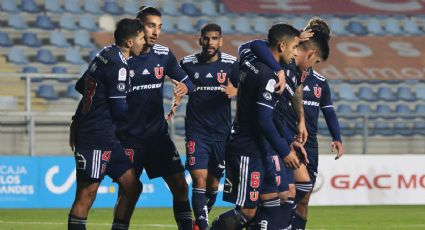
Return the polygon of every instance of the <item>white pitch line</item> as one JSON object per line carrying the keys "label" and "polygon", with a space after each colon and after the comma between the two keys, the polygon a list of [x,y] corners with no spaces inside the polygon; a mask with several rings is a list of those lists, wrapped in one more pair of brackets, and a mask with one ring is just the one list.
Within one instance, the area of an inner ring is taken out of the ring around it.
{"label": "white pitch line", "polygon": [[[59,222],[36,222],[12,221],[8,221],[0,220],[0,224],[9,224],[28,225],[67,225],[67,223]],[[172,228],[176,228],[176,225],[170,224],[131,224],[132,227],[159,227]],[[111,223],[89,223],[86,225],[91,226],[111,226]]]}

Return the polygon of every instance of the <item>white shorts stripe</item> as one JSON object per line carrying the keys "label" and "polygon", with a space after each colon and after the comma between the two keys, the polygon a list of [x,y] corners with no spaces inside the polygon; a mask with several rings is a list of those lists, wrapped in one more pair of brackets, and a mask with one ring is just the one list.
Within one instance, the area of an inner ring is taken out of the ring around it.
{"label": "white shorts stripe", "polygon": [[260,105],[265,106],[271,109],[274,109],[274,107],[260,102],[255,102]]}
{"label": "white shorts stripe", "polygon": [[240,170],[239,181],[238,190],[238,194],[236,202],[236,205],[241,206],[243,206],[245,202],[246,198],[246,194],[248,178],[249,161],[249,157],[245,156],[241,156]]}

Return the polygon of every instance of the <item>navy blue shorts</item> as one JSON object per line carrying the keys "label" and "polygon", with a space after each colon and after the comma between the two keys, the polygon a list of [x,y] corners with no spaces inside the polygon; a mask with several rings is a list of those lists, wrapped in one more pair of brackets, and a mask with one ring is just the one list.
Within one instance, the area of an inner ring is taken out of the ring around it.
{"label": "navy blue shorts", "polygon": [[218,178],[220,178],[224,175],[225,163],[224,157],[225,153],[225,141],[210,141],[202,140],[194,138],[186,138],[186,169],[190,171],[198,169],[207,169],[209,174],[211,174]]}
{"label": "navy blue shorts", "polygon": [[316,181],[318,166],[318,159],[319,161],[318,154],[318,148],[316,147],[311,147],[305,146],[305,149],[307,153],[308,161],[309,159],[309,164],[307,164],[307,168],[311,181],[313,184],[314,185]]}
{"label": "navy blue shorts", "polygon": [[180,156],[173,142],[168,134],[162,135],[153,139],[145,140],[138,143],[132,142],[127,142],[125,141],[121,144],[124,146],[126,155],[131,159],[137,175],[140,177],[144,168],[150,180],[151,179],[159,177],[164,177],[178,173],[184,172],[184,168],[182,164]]}
{"label": "navy blue shorts", "polygon": [[75,149],[74,155],[76,163],[77,181],[102,181],[106,174],[115,180],[119,178],[128,170],[132,167],[130,160],[126,156],[123,148],[119,143],[115,143],[111,148],[87,148],[80,146],[76,146]]}
{"label": "navy blue shorts", "polygon": [[226,153],[225,160],[226,158],[226,175],[223,193],[223,200],[229,202],[234,203],[236,206],[248,208],[256,208],[258,205],[260,192],[264,184],[267,183],[273,185],[274,183],[274,191],[269,192],[277,192],[276,177],[266,175],[266,170],[265,159],[258,157]]}

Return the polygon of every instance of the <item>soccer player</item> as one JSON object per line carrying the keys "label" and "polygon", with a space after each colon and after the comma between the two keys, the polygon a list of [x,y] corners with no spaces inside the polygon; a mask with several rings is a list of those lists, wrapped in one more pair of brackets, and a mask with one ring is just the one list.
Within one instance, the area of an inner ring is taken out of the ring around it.
{"label": "soccer player", "polygon": [[[273,148],[285,162],[295,168],[299,167],[299,162],[293,147],[289,147],[287,143],[279,134],[273,120],[273,112],[276,101],[275,86],[278,78],[272,69],[259,61],[254,55],[242,53],[240,60],[240,67],[239,71],[240,81],[238,88],[237,107],[236,117],[232,129],[230,139],[226,145],[226,179],[224,191],[224,200],[236,204],[235,208],[219,215],[211,225],[211,229],[238,229],[242,227],[256,215],[259,198],[263,201],[257,215],[259,229],[276,229],[279,224],[280,203],[278,195],[275,172],[269,175],[265,172],[267,165],[269,148]],[[298,35],[301,33],[291,26],[286,24],[276,24],[271,27],[268,33],[269,48],[277,62],[288,62],[292,57],[293,51],[298,43]],[[270,184],[273,189],[259,196],[264,184]]]}
{"label": "soccer player", "polygon": [[72,122],[70,133],[70,146],[75,153],[77,185],[76,194],[68,219],[68,229],[76,230],[85,229],[88,213],[95,199],[99,185],[105,175],[111,176],[124,190],[124,194],[115,207],[112,229],[128,229],[131,216],[142,189],[141,185],[123,148],[118,141],[115,134],[115,127],[123,120],[126,107],[125,99],[129,81],[127,59],[132,55],[140,53],[145,42],[142,23],[137,19],[125,19],[119,21],[114,32],[115,44],[107,47],[100,51],[90,65],[88,69],[78,81],[75,88],[83,95]]}
{"label": "soccer player", "polygon": [[185,57],[180,61],[180,65],[188,75],[195,86],[195,90],[189,96],[186,112],[185,130],[186,132],[186,167],[189,171],[193,181],[192,196],[192,205],[195,216],[195,224],[201,229],[206,229],[208,226],[208,213],[211,209],[216,199],[219,182],[224,173],[224,156],[225,142],[230,134],[231,124],[231,97],[236,96],[237,90],[234,86],[238,86],[238,63],[235,57],[219,51],[223,43],[220,25],[214,24],[207,24],[202,27],[199,42],[202,49],[200,53],[190,55]]}
{"label": "soccer player", "polygon": [[131,87],[127,95],[128,111],[128,121],[124,130],[119,136],[126,149],[127,154],[133,162],[136,172],[139,177],[144,169],[150,179],[162,177],[170,189],[173,196],[173,204],[174,216],[179,229],[192,229],[192,213],[188,196],[188,186],[185,179],[184,170],[179,154],[168,132],[168,125],[165,119],[163,104],[163,87],[165,75],[171,77],[176,85],[175,92],[177,96],[184,96],[193,86],[187,75],[180,67],[174,55],[168,47],[156,44],[161,31],[161,13],[154,7],[141,7],[137,16],[143,23],[146,43],[140,55],[129,60]]}

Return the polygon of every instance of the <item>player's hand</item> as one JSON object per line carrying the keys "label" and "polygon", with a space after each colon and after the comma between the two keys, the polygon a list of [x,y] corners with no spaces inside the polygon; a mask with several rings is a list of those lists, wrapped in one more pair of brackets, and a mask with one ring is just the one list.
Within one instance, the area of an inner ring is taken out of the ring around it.
{"label": "player's hand", "polygon": [[222,89],[222,93],[223,92],[227,95],[229,99],[237,95],[237,88],[233,86],[233,85],[229,80],[227,85],[221,85]]}
{"label": "player's hand", "polygon": [[300,167],[300,163],[298,158],[294,149],[291,149],[290,153],[285,157],[283,159],[285,164],[287,168],[292,169],[298,169]]}
{"label": "player's hand", "polygon": [[276,72],[277,78],[278,76],[279,82],[275,85],[276,93],[278,94],[282,94],[286,86],[286,76],[284,70],[279,70],[281,71]]}
{"label": "player's hand", "polygon": [[303,145],[307,142],[308,136],[308,132],[306,128],[305,122],[299,122],[298,125],[298,130],[297,141],[301,143]]}
{"label": "player's hand", "polygon": [[335,141],[331,143],[331,148],[333,153],[335,149],[336,151],[337,149],[337,157],[336,155],[335,160],[337,160],[342,157],[342,156],[344,152],[343,146],[341,142],[339,141]]}
{"label": "player's hand", "polygon": [[177,109],[180,104],[181,98],[181,96],[177,96],[175,93],[174,96],[170,110],[166,116],[166,120],[170,120],[175,116],[176,112]]}
{"label": "player's hand", "polygon": [[291,144],[290,148],[294,150],[299,153],[301,152],[302,156],[299,156],[304,159],[302,160],[306,163],[304,164],[309,164],[307,153],[302,143],[298,142],[299,141],[295,141]]}
{"label": "player's hand", "polygon": [[306,41],[310,39],[314,34],[314,33],[311,29],[307,29],[309,30],[302,31],[299,37],[300,39],[300,41]]}
{"label": "player's hand", "polygon": [[183,83],[176,80],[172,79],[172,83],[173,82],[175,86],[174,93],[175,94],[178,96],[183,96],[187,94],[188,93],[188,89],[186,85]]}
{"label": "player's hand", "polygon": [[70,127],[69,140],[69,146],[70,146],[72,151],[76,150],[75,149],[75,136],[76,132],[77,124],[74,120],[71,123]]}

